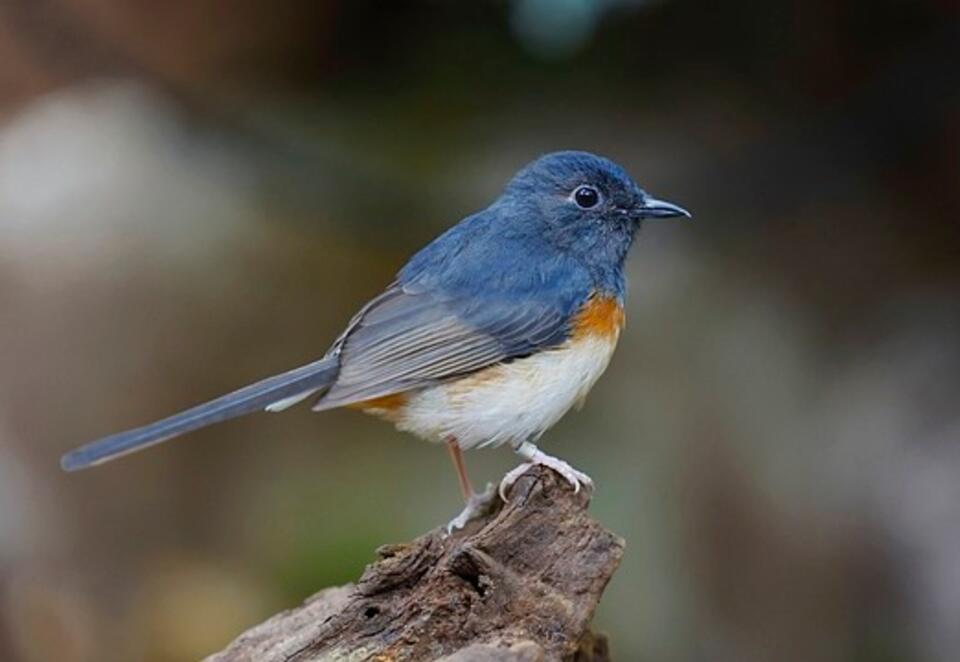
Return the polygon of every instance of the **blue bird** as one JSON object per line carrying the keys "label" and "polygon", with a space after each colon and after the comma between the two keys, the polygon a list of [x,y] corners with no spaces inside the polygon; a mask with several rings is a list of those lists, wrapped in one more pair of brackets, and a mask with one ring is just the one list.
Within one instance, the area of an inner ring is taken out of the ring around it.
{"label": "blue bird", "polygon": [[422,438],[447,444],[468,506],[449,526],[459,528],[489,505],[494,492],[475,493],[467,477],[462,450],[507,444],[525,461],[505,476],[500,485],[500,497],[531,465],[544,465],[556,471],[576,489],[593,484],[587,475],[537,448],[537,439],[575,405],[579,405],[608,365],[624,324],[625,258],[643,220],[691,216],[684,208],[647,195],[618,164],[586,152],[566,151],[544,155],[518,172],[491,206],[462,220],[413,256],[384,291],[361,308],[322,358],[302,367],[277,375],[151,424],[100,439],[67,453],[60,464],[69,471],[92,466],[205,426],[259,410],[277,412],[313,396],[315,411],[347,406],[377,415]]}

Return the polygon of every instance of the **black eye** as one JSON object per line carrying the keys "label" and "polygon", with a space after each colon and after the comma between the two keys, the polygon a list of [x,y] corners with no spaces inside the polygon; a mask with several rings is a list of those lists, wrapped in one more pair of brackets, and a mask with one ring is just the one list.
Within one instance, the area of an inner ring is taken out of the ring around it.
{"label": "black eye", "polygon": [[582,185],[573,191],[573,198],[577,205],[584,209],[594,208],[600,201],[600,195],[596,188],[586,185]]}

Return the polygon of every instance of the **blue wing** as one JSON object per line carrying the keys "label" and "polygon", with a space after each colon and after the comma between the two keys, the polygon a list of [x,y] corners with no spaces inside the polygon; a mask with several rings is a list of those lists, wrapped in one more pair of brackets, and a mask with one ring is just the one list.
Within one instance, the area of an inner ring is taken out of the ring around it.
{"label": "blue wing", "polygon": [[568,319],[561,307],[537,301],[469,300],[448,297],[428,292],[411,293],[398,286],[387,291],[356,319],[336,346],[341,366],[336,381],[317,401],[314,409],[321,410],[419,388],[562,343],[569,333]]}
{"label": "blue wing", "polygon": [[331,351],[340,359],[340,370],[334,383],[318,400],[314,409],[322,410],[416,389],[561,344],[569,336],[571,319],[593,291],[591,274],[566,254],[542,243],[542,239],[519,224],[504,221],[490,209],[463,220],[415,255],[401,271],[396,282],[359,312]]}

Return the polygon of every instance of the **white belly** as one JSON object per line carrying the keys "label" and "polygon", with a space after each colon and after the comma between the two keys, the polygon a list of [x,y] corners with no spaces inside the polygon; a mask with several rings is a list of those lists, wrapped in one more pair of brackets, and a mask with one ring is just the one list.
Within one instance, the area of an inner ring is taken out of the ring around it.
{"label": "white belly", "polygon": [[482,446],[494,446],[510,442],[515,444],[535,439],[554,424],[573,406],[581,402],[606,368],[616,345],[616,335],[605,337],[594,335],[569,342],[562,347],[486,369],[468,377],[426,389],[410,395],[401,414],[394,419],[399,428],[433,441],[444,441],[454,437],[464,449]]}

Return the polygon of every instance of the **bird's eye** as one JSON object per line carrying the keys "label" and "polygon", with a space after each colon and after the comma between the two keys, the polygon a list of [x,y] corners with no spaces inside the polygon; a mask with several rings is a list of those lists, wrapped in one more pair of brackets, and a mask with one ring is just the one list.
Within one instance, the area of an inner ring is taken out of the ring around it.
{"label": "bird's eye", "polygon": [[600,195],[597,189],[592,186],[587,185],[583,185],[576,188],[571,196],[575,202],[580,208],[587,209],[595,207],[600,202]]}

